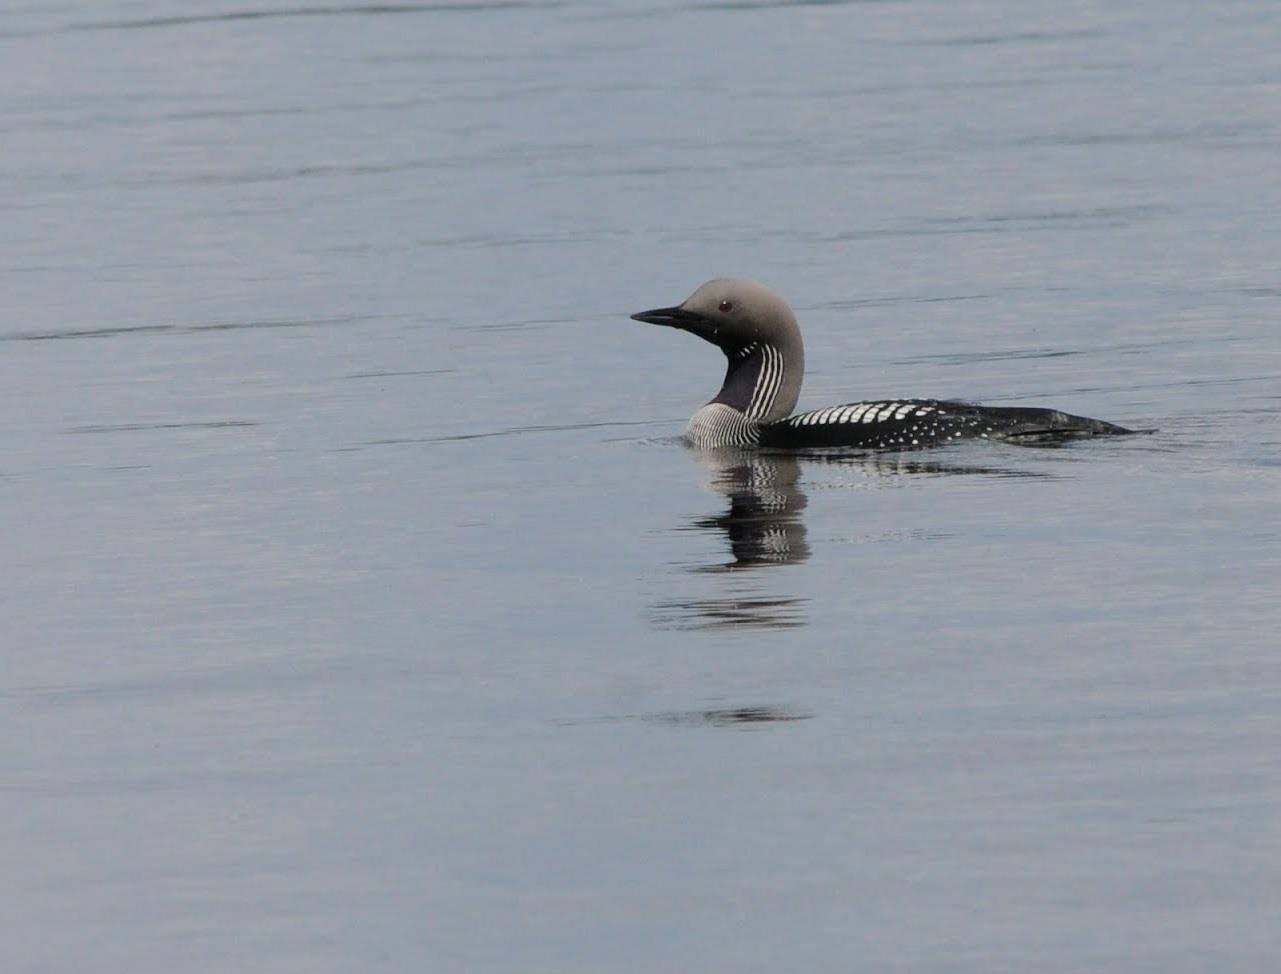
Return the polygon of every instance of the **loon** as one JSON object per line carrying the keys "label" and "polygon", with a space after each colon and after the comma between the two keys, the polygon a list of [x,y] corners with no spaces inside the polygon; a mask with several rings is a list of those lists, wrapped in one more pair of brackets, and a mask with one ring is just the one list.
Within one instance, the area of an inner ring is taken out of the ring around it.
{"label": "loon", "polygon": [[699,448],[744,447],[799,449],[830,447],[909,449],[931,446],[966,438],[997,439],[1030,442],[1135,432],[1110,423],[1046,408],[995,407],[950,400],[904,399],[853,402],[792,415],[798,399],[804,373],[804,349],[797,321],[789,306],[769,288],[752,280],[721,278],[704,283],[680,305],[631,314],[633,320],[683,329],[720,347],[729,362],[719,394],[691,417],[686,432],[687,441]]}

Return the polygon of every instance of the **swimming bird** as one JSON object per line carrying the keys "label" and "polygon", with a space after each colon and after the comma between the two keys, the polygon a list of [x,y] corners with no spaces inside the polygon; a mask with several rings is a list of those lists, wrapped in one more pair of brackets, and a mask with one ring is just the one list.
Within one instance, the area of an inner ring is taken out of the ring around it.
{"label": "swimming bird", "polygon": [[803,380],[804,348],[796,317],[783,299],[764,285],[747,279],[718,278],[705,283],[680,305],[635,313],[631,319],[685,330],[721,348],[729,363],[719,394],[691,417],[685,434],[689,442],[700,448],[723,447],[913,449],[969,438],[1038,442],[1135,432],[1110,423],[1044,408],[986,406],[953,400],[903,399],[852,402],[793,415]]}

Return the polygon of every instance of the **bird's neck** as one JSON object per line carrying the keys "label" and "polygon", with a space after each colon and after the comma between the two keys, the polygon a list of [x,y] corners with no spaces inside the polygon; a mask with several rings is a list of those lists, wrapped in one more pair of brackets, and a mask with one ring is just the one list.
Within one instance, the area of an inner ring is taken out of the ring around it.
{"label": "bird's neck", "polygon": [[781,348],[770,343],[755,342],[740,348],[726,351],[728,362],[725,378],[720,390],[710,404],[723,404],[741,412],[748,421],[757,423],[773,421],[787,416],[794,406],[799,383],[788,372],[788,363]]}

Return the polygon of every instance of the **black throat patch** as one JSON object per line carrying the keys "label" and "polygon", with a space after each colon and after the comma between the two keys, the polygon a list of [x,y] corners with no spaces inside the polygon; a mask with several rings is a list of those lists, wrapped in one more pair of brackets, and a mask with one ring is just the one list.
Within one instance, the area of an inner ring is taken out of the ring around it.
{"label": "black throat patch", "polygon": [[726,374],[722,387],[715,398],[710,402],[725,404],[746,413],[751,403],[752,396],[757,386],[764,360],[764,356],[760,343],[754,342],[749,345],[733,350],[725,350],[728,361]]}

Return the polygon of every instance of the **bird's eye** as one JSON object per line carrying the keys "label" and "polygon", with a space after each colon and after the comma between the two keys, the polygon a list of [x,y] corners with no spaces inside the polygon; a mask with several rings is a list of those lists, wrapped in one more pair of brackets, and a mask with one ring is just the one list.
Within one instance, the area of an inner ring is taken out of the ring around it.
{"label": "bird's eye", "polygon": [[727,313],[733,310],[733,303],[728,300],[722,300],[719,304],[718,309],[720,312]]}

